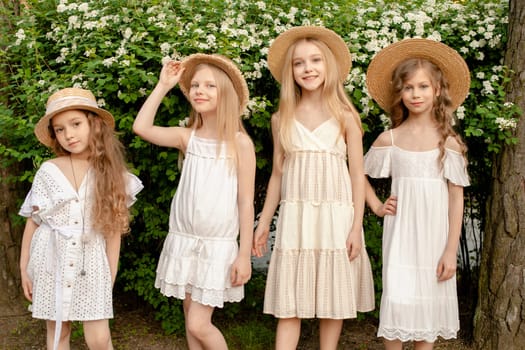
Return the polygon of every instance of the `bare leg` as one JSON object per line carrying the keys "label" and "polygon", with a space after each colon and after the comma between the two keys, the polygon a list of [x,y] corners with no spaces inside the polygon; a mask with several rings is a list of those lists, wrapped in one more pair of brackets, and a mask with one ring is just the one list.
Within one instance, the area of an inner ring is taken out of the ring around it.
{"label": "bare leg", "polygon": [[343,323],[343,319],[320,319],[320,326],[319,324],[320,332],[320,350],[336,350],[342,328]]}
{"label": "bare leg", "polygon": [[108,319],[101,319],[103,320],[85,321],[83,322],[84,336],[87,344],[90,350],[113,350],[111,336]]}
{"label": "bare leg", "polygon": [[278,322],[276,335],[276,339],[275,350],[293,350],[297,348],[298,343],[300,335],[301,325],[301,320],[297,318],[281,318]]}
{"label": "bare leg", "polygon": [[185,325],[186,337],[189,349],[194,350],[201,350],[205,349],[203,347],[198,340],[193,336],[192,335],[188,329],[188,324],[187,320],[191,302],[191,295],[186,293],[186,297],[183,301],[183,307],[185,319],[186,320]]}
{"label": "bare leg", "polygon": [[397,340],[390,340],[384,339],[384,345],[386,350],[402,350],[402,345],[403,345],[401,341],[396,339]]}
{"label": "bare leg", "polygon": [[431,343],[423,341],[416,341],[418,342],[414,342],[414,349],[417,350],[432,350],[434,345],[434,343]]}
{"label": "bare leg", "polygon": [[[186,320],[186,328],[187,332],[193,340],[197,340],[200,347],[196,347],[195,349],[224,350],[228,349],[226,342],[221,332],[216,326],[212,324],[211,319],[214,308],[206,305],[203,305],[194,301],[190,301],[189,303]],[[189,344],[190,350],[194,350]]]}
{"label": "bare leg", "polygon": [[[62,322],[62,326],[58,348],[60,350],[70,350],[70,345],[71,323],[69,322]],[[54,343],[55,330],[55,326],[56,322],[55,321],[47,320],[46,323],[46,337],[47,349],[53,349]]]}

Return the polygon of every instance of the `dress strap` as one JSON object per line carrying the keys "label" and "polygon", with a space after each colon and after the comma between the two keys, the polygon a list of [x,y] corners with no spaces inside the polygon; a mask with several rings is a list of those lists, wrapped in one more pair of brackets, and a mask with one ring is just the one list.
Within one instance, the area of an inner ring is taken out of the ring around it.
{"label": "dress strap", "polygon": [[390,129],[391,143],[392,146],[394,146],[394,142],[393,129]]}

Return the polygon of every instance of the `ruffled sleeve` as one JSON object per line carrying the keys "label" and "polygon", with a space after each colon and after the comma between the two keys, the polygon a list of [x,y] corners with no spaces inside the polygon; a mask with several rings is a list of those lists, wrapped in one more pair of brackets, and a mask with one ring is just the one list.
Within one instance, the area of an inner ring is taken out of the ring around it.
{"label": "ruffled sleeve", "polygon": [[466,161],[462,154],[458,152],[448,149],[446,149],[446,156],[444,162],[444,177],[451,182],[457,185],[465,187],[470,185],[468,174],[466,168]]}
{"label": "ruffled sleeve", "polygon": [[26,197],[20,209],[18,214],[24,217],[31,217],[37,225],[40,225],[42,221],[39,214],[45,211],[53,206],[52,201],[52,191],[49,180],[52,176],[48,170],[49,164],[45,161],[35,174],[31,188]]}
{"label": "ruffled sleeve", "polygon": [[364,170],[366,174],[373,178],[387,178],[391,176],[391,153],[392,147],[388,146],[386,147],[371,147],[364,157]]}
{"label": "ruffled sleeve", "polygon": [[141,181],[138,177],[133,174],[128,172],[127,186],[126,191],[127,191],[128,199],[127,206],[130,207],[135,203],[137,199],[136,196],[143,188],[144,187]]}

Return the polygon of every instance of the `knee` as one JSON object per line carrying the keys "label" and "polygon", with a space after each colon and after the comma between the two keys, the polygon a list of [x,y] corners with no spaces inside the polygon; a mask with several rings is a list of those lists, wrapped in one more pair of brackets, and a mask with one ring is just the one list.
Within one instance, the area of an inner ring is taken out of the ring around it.
{"label": "knee", "polygon": [[186,319],[186,331],[192,335],[194,337],[198,339],[202,339],[208,331],[209,330],[209,326],[212,324],[208,322],[204,322],[203,320],[193,317],[194,318],[190,317]]}
{"label": "knee", "polygon": [[98,350],[108,350],[112,349],[111,335],[109,329],[102,330],[100,329],[95,332],[85,332],[85,339],[89,349]]}

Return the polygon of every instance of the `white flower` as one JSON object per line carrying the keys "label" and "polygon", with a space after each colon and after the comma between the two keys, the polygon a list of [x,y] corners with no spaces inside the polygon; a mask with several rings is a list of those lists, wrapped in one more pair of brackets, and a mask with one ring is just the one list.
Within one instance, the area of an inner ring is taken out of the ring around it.
{"label": "white flower", "polygon": [[465,116],[465,107],[462,105],[461,107],[460,105],[456,111],[456,116],[458,120],[463,120]]}
{"label": "white flower", "polygon": [[115,57],[109,57],[111,58],[107,58],[102,61],[102,63],[105,67],[109,67],[113,65],[117,60]]}
{"label": "white flower", "polygon": [[187,117],[179,121],[179,126],[181,127],[185,127],[187,126],[189,121],[189,117]]}
{"label": "white flower", "polygon": [[67,9],[67,7],[63,4],[62,3],[57,6],[57,11],[58,13],[62,13],[66,11]]}
{"label": "white flower", "polygon": [[104,107],[106,104],[105,100],[102,98],[101,98],[97,100],[97,103],[99,107]]}
{"label": "white flower", "polygon": [[170,44],[165,42],[160,45],[161,54],[165,56],[165,55],[169,55],[168,54],[171,49],[171,45]]}
{"label": "white flower", "polygon": [[482,82],[483,88],[481,92],[484,95],[488,95],[493,93],[494,89],[494,87],[492,86],[490,81],[485,80],[485,81]]}
{"label": "white flower", "polygon": [[477,72],[476,74],[476,78],[480,79],[484,79],[485,77],[485,73],[483,72]]}
{"label": "white flower", "polygon": [[78,10],[81,12],[85,12],[84,13],[88,12],[89,8],[88,3],[85,2],[83,3],[78,6]]}
{"label": "white flower", "polygon": [[131,28],[127,27],[124,31],[123,33],[123,37],[126,39],[129,39],[132,35],[133,33]]}
{"label": "white flower", "polygon": [[517,125],[516,120],[512,118],[510,119],[506,119],[502,117],[497,117],[495,121],[498,126],[498,128],[502,131],[509,129],[515,129]]}
{"label": "white flower", "polygon": [[145,88],[139,88],[139,94],[142,96],[146,96],[147,92]]}

